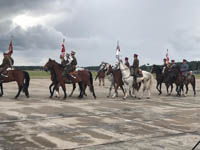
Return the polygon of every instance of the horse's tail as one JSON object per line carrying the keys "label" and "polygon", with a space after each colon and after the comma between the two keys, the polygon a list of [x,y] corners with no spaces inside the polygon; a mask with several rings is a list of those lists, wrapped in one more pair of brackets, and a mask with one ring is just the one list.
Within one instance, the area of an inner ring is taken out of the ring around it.
{"label": "horse's tail", "polygon": [[92,74],[89,70],[88,72],[89,72],[90,81],[91,87],[90,85],[90,90],[93,94],[94,98],[96,98],[96,96],[94,90],[93,79]]}
{"label": "horse's tail", "polygon": [[28,92],[28,89],[30,81],[30,77],[28,72],[24,71],[23,70],[24,76],[24,80],[25,78],[23,91],[26,93]]}
{"label": "horse's tail", "polygon": [[[193,87],[194,95],[195,97],[196,93],[196,80],[195,75],[192,75],[192,76],[194,80],[192,87]],[[191,84],[192,84],[192,83],[191,82]]]}

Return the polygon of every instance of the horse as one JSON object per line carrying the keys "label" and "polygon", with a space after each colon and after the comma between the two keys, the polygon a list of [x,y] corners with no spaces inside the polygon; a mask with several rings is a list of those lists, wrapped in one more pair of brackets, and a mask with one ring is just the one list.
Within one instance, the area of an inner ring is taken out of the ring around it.
{"label": "horse", "polygon": [[123,93],[125,94],[124,90],[123,85],[124,84],[122,80],[122,75],[120,69],[116,68],[118,67],[114,68],[109,64],[105,62],[102,62],[100,69],[105,71],[105,73],[108,77],[108,81],[109,80],[111,84],[110,83],[109,93],[107,97],[110,97],[113,86],[115,90],[115,92],[112,97],[113,98],[118,97],[118,90],[119,86],[121,88]]}
{"label": "horse", "polygon": [[176,88],[177,96],[181,96],[181,91],[183,91],[183,95],[185,96],[184,89],[183,87],[185,82],[184,76],[183,76],[181,71],[179,67],[177,66],[170,68],[166,68],[164,73],[165,75],[165,82],[167,90],[167,94],[169,95],[172,93],[169,94],[168,91],[169,85],[173,84],[174,83],[176,84]]}
{"label": "horse", "polygon": [[[51,99],[52,97],[54,92],[53,91],[54,87],[58,84],[58,80],[56,78],[56,74],[54,70],[50,70],[51,78],[52,83],[49,85],[50,97]],[[77,84],[73,83],[73,88],[71,94],[68,96],[71,97],[72,96],[75,89],[76,89],[76,85]],[[54,89],[56,90],[56,97],[60,97],[59,94],[59,88]],[[67,84],[71,84],[71,82],[66,82]],[[45,71],[47,71],[46,69]],[[52,88],[53,86],[53,90]]]}
{"label": "horse", "polygon": [[[76,76],[77,77],[72,79],[72,83],[78,83],[79,85],[80,91],[79,98],[83,98],[84,92],[86,88],[86,86],[89,86],[90,90],[92,93],[94,98],[96,99],[96,96],[94,90],[92,74],[90,71],[86,70],[79,70],[81,71],[77,71]],[[64,94],[63,100],[64,98],[65,100],[67,96],[66,91],[65,83],[68,83],[69,81],[63,74],[64,69],[62,65],[58,63],[54,60],[49,59],[47,63],[45,64],[44,69],[47,70],[54,70],[55,74],[56,74],[56,78],[58,82],[58,83],[54,88],[52,93],[53,95],[54,90],[58,88],[60,86],[62,87]]]}
{"label": "horse", "polygon": [[7,83],[9,82],[16,81],[18,85],[18,92],[16,96],[15,97],[16,100],[19,96],[22,90],[23,90],[23,91],[28,99],[29,97],[29,92],[28,90],[30,81],[30,77],[28,72],[19,70],[8,70],[6,75],[8,76],[6,77],[2,77],[2,80],[0,84],[1,93],[0,96],[3,96],[4,92],[3,91],[3,83]]}
{"label": "horse", "polygon": [[191,75],[189,74],[185,79],[185,84],[184,82],[186,89],[186,90],[185,94],[188,94],[188,85],[191,84],[193,89],[194,95],[195,97],[196,95],[196,89],[195,91],[196,83],[196,79],[194,75],[192,73]]}
{"label": "horse", "polygon": [[99,86],[101,86],[101,82],[103,82],[103,86],[105,86],[105,80],[104,82],[105,76],[105,71],[107,70],[101,69],[105,67],[104,65],[106,64],[103,62],[102,62],[99,67],[99,69],[95,78],[95,81],[98,77],[99,81]]}
{"label": "horse", "polygon": [[[140,94],[139,95],[140,91],[139,91],[140,89],[138,85],[140,84],[138,83],[143,83],[143,94],[146,89],[148,94],[147,98],[149,99],[151,96],[151,89],[153,77],[151,73],[146,71],[142,71],[143,77],[138,77],[136,81],[137,84],[134,84],[133,75],[132,77],[131,74],[130,70],[126,65],[122,63],[122,61],[118,59],[119,61],[119,67],[122,73],[122,81],[124,82],[125,92],[125,96],[123,97],[124,101],[127,97],[127,92],[128,90],[130,94],[130,90],[132,89],[136,91],[135,94],[136,98],[141,99],[143,95],[141,97]],[[134,85],[134,88],[133,86]]]}
{"label": "horse", "polygon": [[[156,75],[156,79],[157,83],[156,88],[158,91],[160,96],[162,93],[162,83],[166,82],[165,81],[165,76],[162,72],[162,70],[159,66],[155,65],[153,65],[152,68],[151,73],[155,73]],[[171,90],[170,95],[172,92],[173,88],[173,84],[171,84]],[[168,92],[168,87],[167,89],[167,94]]]}

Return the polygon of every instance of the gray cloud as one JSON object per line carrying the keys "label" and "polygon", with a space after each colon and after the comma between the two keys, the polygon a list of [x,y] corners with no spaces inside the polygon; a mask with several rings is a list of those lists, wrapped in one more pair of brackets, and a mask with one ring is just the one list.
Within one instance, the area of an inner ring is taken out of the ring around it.
{"label": "gray cloud", "polygon": [[[138,53],[141,64],[152,63],[162,63],[162,58],[165,57],[166,50],[168,47],[170,57],[179,61],[186,57],[190,60],[196,59],[200,54],[199,50],[200,46],[199,42],[200,38],[199,30],[200,22],[199,17],[200,11],[199,7],[200,2],[196,0],[186,1],[188,0],[170,0],[166,1],[154,0],[103,0],[52,0],[48,1],[44,0],[38,0],[30,1],[24,0],[20,1],[14,0],[0,1],[0,51],[5,51],[8,47],[10,36],[14,35],[13,43],[17,58],[21,54],[26,62],[28,56],[37,65],[49,56],[58,60],[62,39],[64,36],[66,39],[66,48],[68,52],[72,49],[77,50],[77,56],[80,66],[95,65],[99,64],[103,60],[112,63],[116,62],[115,55],[116,41],[120,40],[122,57],[128,56],[132,59],[133,53]],[[30,27],[25,30],[19,26],[14,25],[12,21],[15,16],[24,14],[27,14],[34,17],[51,16],[44,20],[43,24]],[[37,52],[42,52],[44,55],[40,55],[37,59]],[[48,52],[48,56],[45,57],[45,52]]]}

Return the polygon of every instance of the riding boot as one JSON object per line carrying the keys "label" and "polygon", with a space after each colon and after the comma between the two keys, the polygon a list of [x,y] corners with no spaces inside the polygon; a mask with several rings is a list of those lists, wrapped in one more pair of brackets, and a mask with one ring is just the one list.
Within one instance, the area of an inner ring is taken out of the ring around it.
{"label": "riding boot", "polygon": [[72,82],[72,78],[74,78],[68,73],[67,72],[66,77],[69,82]]}

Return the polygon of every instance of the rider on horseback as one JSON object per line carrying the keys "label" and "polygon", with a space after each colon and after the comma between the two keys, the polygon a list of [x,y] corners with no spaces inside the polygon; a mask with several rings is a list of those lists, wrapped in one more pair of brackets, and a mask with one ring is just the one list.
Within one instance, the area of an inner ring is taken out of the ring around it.
{"label": "rider on horseback", "polygon": [[183,59],[183,62],[180,69],[181,69],[181,71],[185,78],[186,76],[187,78],[189,68],[189,64],[188,66],[186,59]]}
{"label": "rider on horseback", "polygon": [[167,63],[167,59],[164,58],[163,61],[164,64],[163,65],[162,73],[164,74],[166,69],[169,68],[169,63]]}
{"label": "rider on horseback", "polygon": [[62,66],[64,67],[66,64],[66,60],[65,60],[63,55],[60,55],[61,63]]}
{"label": "rider on horseback", "polygon": [[172,68],[176,67],[175,60],[171,60],[170,68]]}
{"label": "rider on horseback", "polygon": [[139,62],[138,55],[136,54],[134,54],[133,68],[133,74],[134,82],[136,83],[139,69]]}
{"label": "rider on horseback", "polygon": [[[76,78],[74,76],[70,74],[72,72],[76,70],[77,60],[75,56],[75,51],[71,51],[71,56],[70,60],[67,59],[67,61],[70,61],[66,64],[64,70],[64,74],[67,78],[67,79],[71,80],[72,78]],[[69,59],[69,56],[68,57]]]}
{"label": "rider on horseback", "polygon": [[129,69],[130,67],[130,63],[129,65],[128,57],[125,57],[125,64]]}
{"label": "rider on horseback", "polygon": [[0,79],[4,78],[2,77],[7,77],[7,75],[3,74],[8,68],[13,66],[14,62],[14,61],[11,56],[11,53],[5,53],[4,51],[3,56],[4,56],[2,64],[0,66]]}

